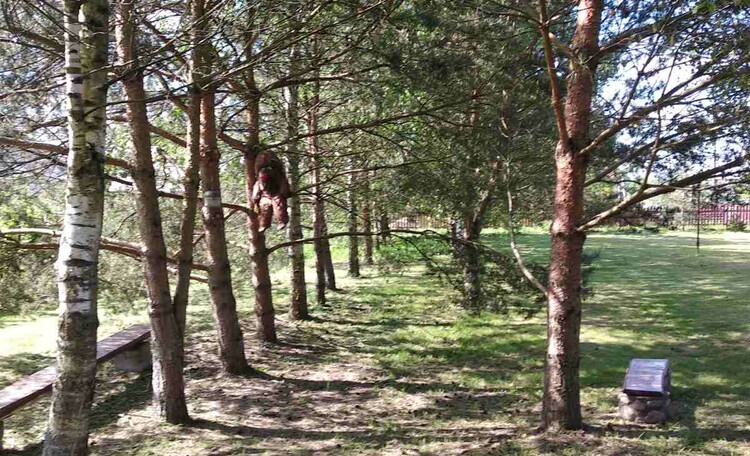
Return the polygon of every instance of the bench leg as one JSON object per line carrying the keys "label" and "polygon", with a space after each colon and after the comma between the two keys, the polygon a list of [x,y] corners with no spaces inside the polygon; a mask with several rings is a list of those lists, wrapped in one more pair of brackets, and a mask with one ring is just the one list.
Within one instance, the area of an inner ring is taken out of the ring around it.
{"label": "bench leg", "polygon": [[4,427],[4,421],[0,420],[0,452],[4,451],[3,450],[3,445]]}
{"label": "bench leg", "polygon": [[142,372],[151,366],[151,356],[150,345],[147,341],[138,346],[119,355],[114,358],[115,366],[117,370],[128,372]]}

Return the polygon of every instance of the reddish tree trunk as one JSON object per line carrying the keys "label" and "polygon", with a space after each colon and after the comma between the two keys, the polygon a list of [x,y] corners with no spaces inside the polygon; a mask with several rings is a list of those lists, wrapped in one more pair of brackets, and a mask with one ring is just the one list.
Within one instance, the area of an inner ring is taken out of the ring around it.
{"label": "reddish tree trunk", "polygon": [[389,226],[390,221],[387,209],[381,208],[379,216],[379,220],[380,240],[381,243],[386,243],[390,238],[390,224]]}
{"label": "reddish tree trunk", "polygon": [[252,205],[252,190],[256,182],[255,167],[255,161],[260,149],[259,129],[260,123],[260,96],[255,85],[253,70],[249,69],[247,79],[248,89],[250,93],[246,115],[249,133],[248,142],[248,149],[244,157],[244,167],[247,203],[252,209],[247,219],[247,227],[250,244],[250,254],[252,262],[252,279],[255,292],[255,304],[254,308],[257,321],[257,335],[260,340],[267,342],[275,343],[277,339],[275,324],[275,311],[273,306],[272,289],[265,236],[259,229],[259,218]]}
{"label": "reddish tree trunk", "polygon": [[[355,173],[351,172],[355,166],[353,157],[349,164],[349,171],[347,178],[348,231],[354,233],[358,231],[358,209],[357,200],[354,187],[356,178]],[[348,238],[348,275],[355,278],[360,277],[359,246],[358,236],[351,234]]]}
{"label": "reddish tree trunk", "polygon": [[[290,214],[287,232],[290,241],[298,240],[303,238],[303,233],[301,215],[301,200],[297,192],[300,187],[300,162],[298,142],[295,138],[299,135],[299,91],[297,85],[291,85],[286,92],[288,103],[286,111],[287,121],[287,137],[291,140],[287,150],[287,174],[293,195],[289,201],[289,210]],[[309,319],[305,278],[304,244],[296,244],[289,247],[288,252],[291,268],[290,292],[291,298],[289,316],[295,320],[305,320]],[[290,74],[296,74],[300,52],[300,47],[295,45],[290,52]]]}
{"label": "reddish tree trunk", "polygon": [[152,156],[143,72],[138,62],[135,32],[135,20],[132,2],[120,3],[120,21],[117,30],[119,59],[125,66],[122,82],[127,101],[126,112],[130,133],[131,145],[134,157],[131,170],[134,183],[140,233],[143,249],[145,279],[149,298],[149,314],[152,332],[153,376],[153,396],[161,417],[170,423],[185,423],[189,421],[184,392],[183,363],[183,338],[179,328],[170,294],[167,266],[167,255],[163,234],[161,217]]}
{"label": "reddish tree trunk", "polygon": [[579,154],[587,139],[597,62],[595,56],[598,50],[598,36],[603,5],[602,0],[581,0],[579,4],[578,18],[572,49],[582,64],[571,65],[573,70],[568,82],[567,97],[565,103],[565,129],[555,150],[556,180],[553,223],[551,229],[550,273],[548,287],[548,341],[545,371],[545,387],[542,416],[543,426],[548,430],[578,429],[582,426],[580,404],[579,364],[580,360],[579,345],[581,318],[581,263],[585,235],[578,230],[583,218],[583,196],[587,159]]}
{"label": "reddish tree trunk", "polygon": [[548,285],[548,344],[545,369],[544,426],[552,430],[565,429],[579,429],[581,425],[579,390],[579,341],[581,313],[580,280],[584,234],[576,230],[583,214],[583,186],[585,174],[585,166],[580,159],[573,158],[570,151],[559,146],[556,152],[557,174],[554,217],[551,232],[550,274]]}
{"label": "reddish tree trunk", "polygon": [[226,244],[224,215],[221,203],[221,191],[219,165],[220,154],[218,149],[214,108],[215,108],[215,94],[212,87],[203,90],[201,98],[201,150],[200,171],[204,197],[203,201],[202,216],[205,232],[209,265],[209,288],[219,341],[219,353],[223,368],[227,372],[237,374],[245,373],[249,369],[245,356],[243,338],[237,315],[235,298],[233,292],[230,266]]}
{"label": "reddish tree trunk", "polygon": [[362,210],[362,215],[363,229],[365,233],[364,240],[364,256],[366,265],[371,266],[374,264],[373,253],[373,235],[372,237],[373,227],[371,205],[370,182],[369,184],[370,175],[364,175],[364,186]]}
{"label": "reddish tree trunk", "polygon": [[316,297],[318,304],[322,306],[326,304],[325,289],[336,290],[335,276],[328,239],[324,239],[327,234],[327,226],[325,214],[325,206],[322,194],[321,162],[318,139],[315,135],[318,130],[319,84],[313,83],[313,94],[308,101],[307,127],[309,136],[308,141],[308,153],[310,157],[311,171],[311,180],[313,196],[313,204],[312,213],[313,225],[314,249],[316,256]]}
{"label": "reddish tree trunk", "polygon": [[[326,269],[327,263],[330,259],[330,253],[326,248],[326,239],[322,239],[327,233],[327,229],[325,221],[325,210],[321,192],[322,191],[321,184],[320,160],[317,145],[317,137],[311,136],[308,140],[308,151],[311,158],[311,165],[312,169],[311,176],[313,196],[312,214],[313,226],[314,247],[316,262],[316,297],[318,304],[322,306],[326,304],[326,278],[327,274]],[[310,133],[317,131],[317,116],[311,109],[308,119],[308,130]],[[328,252],[328,260],[326,256]]]}
{"label": "reddish tree trunk", "polygon": [[192,270],[194,247],[193,240],[198,202],[198,196],[200,181],[199,171],[200,161],[200,118],[201,88],[199,70],[202,64],[204,47],[198,45],[205,34],[206,19],[204,1],[195,0],[191,5],[191,15],[194,21],[195,25],[191,33],[193,48],[190,66],[191,75],[190,98],[188,102],[187,123],[187,136],[186,141],[189,154],[189,159],[183,180],[183,192],[184,196],[180,222],[180,247],[176,257],[178,261],[176,286],[173,300],[179,328],[184,336],[186,324],[186,316],[189,297],[190,277]]}
{"label": "reddish tree trunk", "polygon": [[459,256],[462,266],[462,277],[464,292],[463,307],[471,311],[476,312],[480,310],[482,303],[481,274],[481,257],[480,252],[475,244],[479,239],[479,230],[474,228],[473,224],[464,227],[463,238],[466,242],[459,245]]}
{"label": "reddish tree trunk", "polygon": [[[322,259],[325,271],[325,284],[327,290],[336,291],[338,290],[336,283],[334,264],[333,264],[329,238],[326,238],[321,241],[321,251],[323,255]],[[325,237],[328,235],[327,221],[325,215],[325,205],[321,202],[321,212],[323,216],[321,219],[321,231]]]}
{"label": "reddish tree trunk", "polygon": [[190,156],[183,180],[183,195],[182,208],[180,220],[180,235],[179,250],[176,256],[177,262],[177,276],[173,301],[178,324],[181,332],[185,332],[189,296],[190,278],[192,271],[195,225],[198,203],[198,194],[200,183],[199,172],[200,150],[199,140],[200,124],[200,93],[192,93],[187,125],[188,130],[187,143]]}

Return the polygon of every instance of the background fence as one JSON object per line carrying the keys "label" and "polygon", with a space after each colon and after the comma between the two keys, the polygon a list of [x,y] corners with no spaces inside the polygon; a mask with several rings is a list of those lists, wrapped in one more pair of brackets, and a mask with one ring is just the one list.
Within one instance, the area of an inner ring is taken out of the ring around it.
{"label": "background fence", "polygon": [[691,226],[695,226],[699,223],[703,226],[721,226],[726,227],[731,224],[743,223],[750,224],[750,205],[740,205],[726,204],[693,209],[682,210],[678,208],[661,207],[637,208],[627,211],[612,219],[609,224],[639,226],[650,224],[661,226],[681,228]]}
{"label": "background fence", "polygon": [[430,217],[422,214],[417,215],[413,215],[399,216],[389,221],[389,227],[392,229],[409,229],[413,230],[426,229],[448,229],[448,220],[443,218]]}
{"label": "background fence", "polygon": [[[663,227],[682,228],[695,227],[699,222],[701,226],[719,226],[726,227],[731,224],[744,223],[750,226],[750,205],[728,204],[704,207],[699,210],[693,209],[683,209],[672,207],[635,207],[613,217],[604,223],[613,226],[641,226],[654,225]],[[399,215],[389,221],[389,228],[394,229],[408,229],[412,230],[431,229],[447,229],[449,225],[448,219],[419,214]],[[533,225],[530,221],[521,220],[519,224],[524,226]],[[376,220],[376,226],[379,230],[379,221]]]}

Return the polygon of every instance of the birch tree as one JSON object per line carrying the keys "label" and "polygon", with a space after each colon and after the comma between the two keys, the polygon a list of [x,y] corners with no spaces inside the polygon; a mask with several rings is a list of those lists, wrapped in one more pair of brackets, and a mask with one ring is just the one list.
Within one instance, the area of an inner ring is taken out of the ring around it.
{"label": "birch tree", "polygon": [[103,217],[105,137],[106,130],[105,109],[108,88],[106,67],[108,58],[109,10],[108,0],[64,0],[64,28],[66,91],[68,98],[68,140],[67,179],[64,221],[56,267],[59,293],[58,352],[57,358],[58,376],[53,386],[52,401],[43,450],[44,456],[63,455],[84,455],[88,453],[88,435],[96,369],[98,260]]}

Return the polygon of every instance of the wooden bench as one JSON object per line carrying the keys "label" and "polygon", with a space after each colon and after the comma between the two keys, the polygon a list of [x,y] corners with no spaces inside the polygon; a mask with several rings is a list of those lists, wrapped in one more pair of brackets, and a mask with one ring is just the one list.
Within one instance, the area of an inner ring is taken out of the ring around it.
{"label": "wooden bench", "polygon": [[[101,363],[115,358],[116,367],[126,370],[138,370],[138,364],[143,361],[150,362],[150,358],[144,358],[147,354],[148,346],[146,342],[150,336],[150,328],[146,325],[135,325],[118,332],[97,343],[97,363]],[[3,421],[19,409],[42,396],[50,392],[57,375],[56,365],[51,365],[0,390],[0,451],[2,451]]]}

